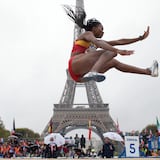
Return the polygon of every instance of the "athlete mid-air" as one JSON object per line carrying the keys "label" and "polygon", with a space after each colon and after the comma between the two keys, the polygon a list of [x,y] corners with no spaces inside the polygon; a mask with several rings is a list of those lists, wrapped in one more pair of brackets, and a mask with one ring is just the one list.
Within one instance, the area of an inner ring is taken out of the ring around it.
{"label": "athlete mid-air", "polygon": [[139,74],[150,75],[153,77],[157,77],[158,75],[158,62],[154,59],[152,66],[147,68],[141,68],[123,63],[115,59],[115,58],[118,54],[124,56],[132,55],[135,52],[132,50],[124,50],[116,48],[113,46],[120,45],[125,45],[133,43],[144,40],[148,37],[150,28],[148,26],[146,31],[141,35],[135,38],[125,38],[117,40],[110,41],[106,41],[101,39],[104,33],[103,30],[103,26],[101,22],[94,18],[89,20],[85,21],[86,15],[85,11],[81,8],[79,8],[79,10],[78,14],[74,13],[74,12],[70,6],[66,5],[63,6],[67,14],[76,25],[85,30],[75,41],[72,49],[71,56],[69,60],[68,70],[72,79],[76,81],[77,82],[86,82],[92,80],[99,82],[105,80],[105,76],[104,73],[110,69],[115,68],[120,71],[125,72]]}

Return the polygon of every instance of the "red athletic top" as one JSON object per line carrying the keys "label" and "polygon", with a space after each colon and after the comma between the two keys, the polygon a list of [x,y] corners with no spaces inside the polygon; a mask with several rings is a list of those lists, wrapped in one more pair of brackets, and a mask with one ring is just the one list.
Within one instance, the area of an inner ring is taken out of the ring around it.
{"label": "red athletic top", "polygon": [[74,43],[72,50],[73,55],[75,53],[84,53],[86,49],[88,49],[90,47],[95,47],[95,45],[91,42],[90,42],[83,40],[76,40]]}
{"label": "red athletic top", "polygon": [[72,67],[72,61],[74,58],[74,54],[79,53],[85,53],[86,49],[91,48],[89,47],[93,48],[92,47],[96,48],[96,47],[92,42],[88,42],[84,40],[76,40],[74,43],[72,50],[72,55],[70,59],[69,60],[68,66],[68,70],[70,74],[70,76],[71,76],[73,80],[78,81],[81,77],[81,75],[78,75],[73,72]]}

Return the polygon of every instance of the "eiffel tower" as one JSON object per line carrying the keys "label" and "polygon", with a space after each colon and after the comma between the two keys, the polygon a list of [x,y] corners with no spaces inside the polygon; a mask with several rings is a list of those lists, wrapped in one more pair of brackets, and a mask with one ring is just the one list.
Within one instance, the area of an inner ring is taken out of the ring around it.
{"label": "eiffel tower", "polygon": [[[67,79],[65,85],[65,87],[60,100],[59,104],[54,104],[53,113],[53,115],[42,133],[42,137],[44,137],[47,133],[48,135],[48,128],[50,124],[50,121],[52,121],[53,132],[58,132],[64,135],[69,132],[75,129],[78,129],[82,128],[84,129],[88,129],[88,122],[91,121],[92,131],[94,131],[102,140],[103,138],[103,133],[109,131],[115,131],[116,129],[115,124],[111,117],[109,113],[109,106],[108,104],[104,104],[101,97],[99,92],[95,81],[93,81],[82,83],[78,83],[72,80],[67,70]],[[84,103],[74,104],[75,92],[78,87],[80,87],[86,89],[86,92],[88,103]],[[74,33],[74,39],[76,39],[78,35],[82,33],[82,30],[76,25],[75,24]],[[76,0],[76,8],[79,7],[84,8],[84,4],[83,0]]]}

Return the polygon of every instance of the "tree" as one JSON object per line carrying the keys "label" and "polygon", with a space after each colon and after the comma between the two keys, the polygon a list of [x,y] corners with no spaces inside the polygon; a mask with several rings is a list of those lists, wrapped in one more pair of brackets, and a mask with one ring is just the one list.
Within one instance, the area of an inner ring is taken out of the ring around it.
{"label": "tree", "polygon": [[142,131],[142,133],[145,131],[149,132],[147,133],[150,134],[150,130],[154,136],[155,135],[157,131],[157,126],[154,124],[149,124],[151,125],[147,125]]}
{"label": "tree", "polygon": [[[21,135],[20,139],[21,138],[25,138],[34,139],[39,139],[40,137],[41,136],[37,133],[36,133],[33,131],[27,128],[18,128],[16,129],[15,130],[15,135]],[[10,134],[10,131],[5,129],[4,123],[3,122],[0,116],[0,138],[2,138],[7,139]]]}
{"label": "tree", "polygon": [[16,133],[18,133],[22,135],[22,138],[31,139],[36,139],[40,138],[40,135],[37,133],[36,133],[33,131],[27,128],[17,128],[16,131]]}
{"label": "tree", "polygon": [[0,128],[3,129],[5,128],[2,120],[1,121],[1,116],[0,119]]}
{"label": "tree", "polygon": [[0,119],[0,138],[5,138],[6,139],[10,134],[11,133],[7,130],[6,130],[2,120],[1,121],[1,116]]}

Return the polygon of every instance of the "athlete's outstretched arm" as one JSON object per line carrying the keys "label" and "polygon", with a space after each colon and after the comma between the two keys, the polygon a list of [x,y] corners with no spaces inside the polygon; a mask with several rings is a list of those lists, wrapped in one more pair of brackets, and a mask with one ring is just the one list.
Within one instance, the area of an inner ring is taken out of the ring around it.
{"label": "athlete's outstretched arm", "polygon": [[106,41],[101,40],[98,40],[94,41],[94,44],[100,48],[114,52],[121,55],[132,55],[134,52],[134,50],[126,50],[118,49],[111,46],[113,45],[109,45],[111,44],[104,42]]}
{"label": "athlete's outstretched arm", "polygon": [[105,41],[108,43],[113,46],[118,45],[124,45],[134,43],[138,41],[139,41],[143,40],[147,38],[149,34],[150,27],[148,26],[146,31],[144,31],[143,35],[138,36],[140,37],[134,38],[126,38],[117,40],[109,41]]}
{"label": "athlete's outstretched arm", "polygon": [[108,50],[117,54],[124,55],[130,55],[134,53],[134,51],[132,50],[124,50],[118,49],[114,47],[108,43],[106,43],[108,42],[100,39],[98,39],[92,34],[94,33],[87,31],[89,32],[84,33],[83,35],[83,39],[87,40],[88,41],[92,42],[98,47],[96,48],[101,48],[105,50]]}

